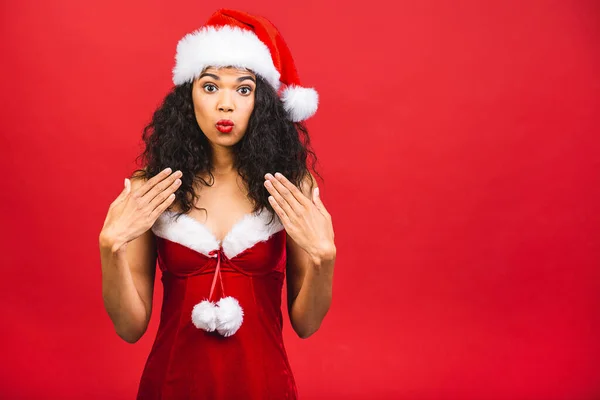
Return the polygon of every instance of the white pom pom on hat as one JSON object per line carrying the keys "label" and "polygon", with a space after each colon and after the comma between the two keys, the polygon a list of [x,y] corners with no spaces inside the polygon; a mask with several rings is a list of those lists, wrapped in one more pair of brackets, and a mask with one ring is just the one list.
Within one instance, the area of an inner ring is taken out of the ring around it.
{"label": "white pom pom on hat", "polygon": [[318,94],[314,89],[295,86],[289,86],[283,90],[281,97],[285,108],[292,121],[302,121],[315,114],[318,106]]}
{"label": "white pom pom on hat", "polygon": [[242,11],[227,9],[220,9],[214,13],[200,29],[186,35],[178,42],[173,73],[173,83],[177,85],[193,81],[207,66],[222,67],[230,66],[249,69],[262,77],[277,91],[283,87],[280,97],[288,114],[288,118],[295,122],[306,120],[316,113],[318,106],[318,94],[315,89],[301,86],[299,78],[291,52],[276,27],[264,17],[254,16]]}

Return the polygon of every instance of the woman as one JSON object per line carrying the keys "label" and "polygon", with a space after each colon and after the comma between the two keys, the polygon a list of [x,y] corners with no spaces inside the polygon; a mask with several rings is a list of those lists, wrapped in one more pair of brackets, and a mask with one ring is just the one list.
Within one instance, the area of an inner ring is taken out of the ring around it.
{"label": "woman", "polygon": [[161,270],[164,293],[159,329],[140,382],[137,399],[296,399],[298,394],[282,340],[281,292],[287,274],[288,311],[292,327],[301,339],[310,337],[319,327],[331,304],[333,271],[336,254],[331,217],[320,200],[315,181],[305,162],[311,154],[308,134],[301,122],[315,113],[318,99],[315,90],[301,87],[289,50],[270,21],[235,10],[218,10],[201,29],[184,37],[178,44],[173,80],[175,84],[145,130],[144,168],[125,180],[125,189],[111,205],[100,237],[104,304],[119,337],[134,344],[146,331],[151,313],[156,260]]}

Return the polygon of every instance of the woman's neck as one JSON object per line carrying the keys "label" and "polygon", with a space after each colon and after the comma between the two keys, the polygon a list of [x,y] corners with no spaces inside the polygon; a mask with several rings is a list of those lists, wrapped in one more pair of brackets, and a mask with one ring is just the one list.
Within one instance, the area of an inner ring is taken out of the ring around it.
{"label": "woman's neck", "polygon": [[215,146],[213,149],[212,166],[212,173],[218,175],[229,175],[235,173],[234,162],[234,156],[233,152],[231,148],[219,146]]}

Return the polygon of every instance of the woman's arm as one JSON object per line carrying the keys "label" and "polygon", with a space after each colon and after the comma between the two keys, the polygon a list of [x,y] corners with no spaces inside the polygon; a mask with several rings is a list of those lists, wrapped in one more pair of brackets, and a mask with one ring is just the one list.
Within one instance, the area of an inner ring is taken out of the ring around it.
{"label": "woman's arm", "polygon": [[335,254],[330,254],[327,258],[323,258],[318,266],[304,250],[298,246],[292,238],[287,235],[287,289],[288,311],[292,327],[300,338],[307,338],[318,330],[331,305],[332,297],[333,274],[335,259]]}
{"label": "woman's arm", "polygon": [[[156,248],[152,231],[148,230],[140,236],[132,240],[125,245],[118,242],[118,238],[111,237],[106,232],[101,232],[99,239],[100,252],[102,267],[102,294],[105,308],[112,321],[117,334],[128,343],[134,343],[142,337],[146,330],[151,316],[156,260]],[[131,180],[131,187],[132,191],[144,183],[140,180]]]}
{"label": "woman's arm", "polygon": [[[287,293],[288,313],[293,328],[300,338],[307,338],[318,330],[331,305],[332,297],[333,275],[335,260],[335,247],[321,252],[317,254],[311,255],[294,241],[291,237],[287,234],[287,272]],[[312,191],[317,184],[311,174],[301,185],[300,189],[307,198],[311,198]]]}

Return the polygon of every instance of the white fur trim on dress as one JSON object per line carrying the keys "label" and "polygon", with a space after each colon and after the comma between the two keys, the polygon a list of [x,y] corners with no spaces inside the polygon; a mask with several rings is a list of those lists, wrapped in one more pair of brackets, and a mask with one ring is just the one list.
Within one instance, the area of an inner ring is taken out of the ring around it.
{"label": "white fur trim on dress", "polygon": [[152,230],[155,235],[183,245],[209,257],[209,252],[219,249],[219,243],[212,233],[204,225],[187,215],[181,215],[176,221],[175,216],[175,212],[167,210],[160,215],[152,226]]}
{"label": "white fur trim on dress", "polygon": [[284,229],[279,217],[275,214],[273,223],[268,225],[271,214],[264,208],[258,212],[245,215],[239,222],[234,225],[229,233],[223,241],[222,245],[224,253],[228,258],[232,258],[259,242],[268,240],[274,234]]}
{"label": "white fur trim on dress", "polygon": [[[155,235],[177,243],[210,257],[209,253],[214,250],[218,250],[222,246],[224,254],[231,259],[247,249],[252,247],[259,242],[268,240],[274,234],[284,229],[279,217],[275,214],[273,223],[268,224],[272,214],[266,207],[256,212],[244,215],[232,228],[220,244],[213,234],[205,225],[186,214],[181,215],[176,221],[174,211],[164,211],[157,219],[151,228]],[[214,253],[211,257],[217,257]]]}
{"label": "white fur trim on dress", "polygon": [[273,62],[269,48],[262,42],[254,32],[237,27],[227,26],[217,27],[207,26],[199,29],[184,36],[178,43],[176,53],[176,62],[173,71],[173,83],[177,85],[192,81],[199,76],[204,69],[209,66],[218,67],[232,66],[242,68],[247,68],[261,76],[277,91],[280,86],[280,74]]}
{"label": "white fur trim on dress", "polygon": [[312,88],[306,88],[298,86],[288,86],[283,91],[281,96],[284,106],[292,121],[297,122],[307,119],[316,113],[318,106],[318,93]]}

